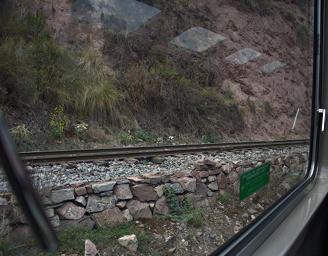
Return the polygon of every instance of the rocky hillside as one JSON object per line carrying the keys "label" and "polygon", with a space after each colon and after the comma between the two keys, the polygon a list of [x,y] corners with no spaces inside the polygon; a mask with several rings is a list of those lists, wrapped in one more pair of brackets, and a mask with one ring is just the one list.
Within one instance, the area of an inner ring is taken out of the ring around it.
{"label": "rocky hillside", "polygon": [[[107,144],[211,142],[229,140],[297,138],[308,137],[310,126],[312,82],[312,9],[309,1],[208,0],[200,1],[127,0],[123,1],[69,0],[27,0],[12,8],[8,5],[1,21],[0,40],[0,60],[1,108],[6,116],[16,140],[22,149],[52,147],[93,147]],[[291,130],[298,108],[299,112],[295,128]]]}

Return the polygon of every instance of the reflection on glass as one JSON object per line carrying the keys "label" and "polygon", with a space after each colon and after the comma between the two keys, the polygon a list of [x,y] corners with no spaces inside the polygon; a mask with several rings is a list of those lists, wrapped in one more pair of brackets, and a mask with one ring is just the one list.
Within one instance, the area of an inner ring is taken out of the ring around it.
{"label": "reflection on glass", "polygon": [[[308,139],[310,131],[312,82],[313,1],[242,0],[238,1],[180,0],[173,1],[155,0],[91,0],[57,1],[45,0],[34,4],[2,2],[0,20],[0,103],[11,129],[11,133],[21,151],[116,147],[136,145],[167,145],[265,140]],[[279,148],[265,148],[232,152],[216,152],[137,159],[37,165],[29,167],[35,187],[42,192],[52,222],[61,232],[62,246],[58,254],[84,254],[84,240],[92,240],[101,254],[122,255],[129,250],[117,241],[122,236],[135,234],[138,240],[138,252],[142,255],[202,255],[210,253],[254,220],[266,209],[285,194],[304,177],[308,159],[308,146],[291,146]],[[270,181],[266,186],[244,200],[239,201],[240,175],[270,161]],[[39,252],[33,243],[20,247],[5,239],[4,247],[35,255]],[[5,209],[11,202],[5,180],[0,177],[0,202]],[[3,234],[28,225],[19,218],[5,223]],[[56,205],[51,201],[52,189],[61,191],[55,193]],[[127,178],[139,174],[144,176],[128,180]],[[146,221],[137,219],[138,214],[146,217]],[[106,184],[91,186],[98,180]],[[4,216],[10,215],[4,210]]]}

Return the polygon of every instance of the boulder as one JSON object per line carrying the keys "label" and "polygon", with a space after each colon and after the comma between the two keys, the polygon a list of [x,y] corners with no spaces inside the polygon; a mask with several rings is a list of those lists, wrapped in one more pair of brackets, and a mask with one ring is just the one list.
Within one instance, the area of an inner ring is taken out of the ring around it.
{"label": "boulder", "polygon": [[52,191],[51,196],[51,201],[53,204],[57,204],[62,202],[70,200],[74,200],[75,198],[74,193],[74,189],[62,189],[60,190],[56,190]]}
{"label": "boulder", "polygon": [[210,176],[207,178],[209,182],[213,182],[216,181],[217,177],[216,179],[216,176]]}
{"label": "boulder", "polygon": [[61,220],[59,229],[60,231],[64,230],[69,229],[72,227],[80,228],[85,229],[92,230],[95,226],[95,221],[90,218],[89,216],[86,216],[79,220]]}
{"label": "boulder", "polygon": [[80,207],[71,202],[67,202],[69,203],[66,203],[62,206],[56,209],[57,213],[60,217],[62,219],[73,220],[77,220],[81,219],[84,215],[86,211],[87,210],[83,207]]}
{"label": "boulder", "polygon": [[154,214],[167,215],[169,212],[169,208],[167,204],[166,198],[164,196],[162,197],[156,201],[156,203],[154,209]]}
{"label": "boulder", "polygon": [[148,218],[152,218],[152,213],[147,203],[143,203],[136,200],[132,200],[127,203],[127,207],[130,213],[133,217],[135,219]]}
{"label": "boulder", "polygon": [[123,200],[132,199],[133,197],[132,193],[131,192],[129,184],[123,184],[121,185],[117,185],[114,192],[118,200]]}
{"label": "boulder", "polygon": [[136,185],[131,188],[132,190],[133,195],[139,200],[143,202],[148,201],[153,201],[158,199],[158,196],[156,192],[152,186],[145,184],[138,184],[140,185]]}
{"label": "boulder", "polygon": [[138,241],[136,235],[132,234],[133,235],[127,235],[122,237],[118,239],[119,244],[128,250],[132,252],[137,252],[138,246]]}
{"label": "boulder", "polygon": [[116,198],[115,196],[107,197],[101,197],[94,195],[90,195],[88,198],[86,209],[87,212],[89,213],[100,212],[106,209],[110,208],[114,208],[116,203]]}
{"label": "boulder", "polygon": [[116,183],[116,181],[111,181],[107,182],[94,184],[93,183],[92,188],[94,192],[95,193],[99,193],[113,190],[114,187]]}
{"label": "boulder", "polygon": [[182,178],[181,178],[177,180],[178,182],[182,187],[185,191],[191,192],[195,192],[196,188],[196,179],[194,178],[184,177]]}
{"label": "boulder", "polygon": [[108,209],[107,209],[99,213],[95,213],[92,215],[94,220],[96,221],[97,226],[102,227],[109,227],[113,226],[126,222],[126,219],[123,214],[119,208],[115,207],[116,208]]}

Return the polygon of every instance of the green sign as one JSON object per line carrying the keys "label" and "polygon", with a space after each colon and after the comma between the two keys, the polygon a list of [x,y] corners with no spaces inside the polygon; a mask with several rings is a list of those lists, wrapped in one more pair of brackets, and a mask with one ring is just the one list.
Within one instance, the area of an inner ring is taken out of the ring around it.
{"label": "green sign", "polygon": [[256,192],[267,184],[269,183],[270,171],[270,163],[266,163],[262,165],[248,171],[240,175],[240,200],[243,200],[249,196]]}

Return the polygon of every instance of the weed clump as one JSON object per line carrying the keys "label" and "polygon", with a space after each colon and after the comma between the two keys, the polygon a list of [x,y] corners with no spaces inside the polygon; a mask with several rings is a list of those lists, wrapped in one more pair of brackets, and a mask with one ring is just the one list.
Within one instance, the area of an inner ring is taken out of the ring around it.
{"label": "weed clump", "polygon": [[166,198],[170,211],[169,218],[174,221],[182,221],[187,223],[196,227],[201,227],[203,224],[204,220],[203,216],[203,212],[201,210],[193,208],[190,202],[187,198],[184,198],[181,202],[179,199],[176,194],[174,189],[173,188],[169,186],[165,186],[164,189],[164,194]]}

